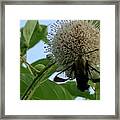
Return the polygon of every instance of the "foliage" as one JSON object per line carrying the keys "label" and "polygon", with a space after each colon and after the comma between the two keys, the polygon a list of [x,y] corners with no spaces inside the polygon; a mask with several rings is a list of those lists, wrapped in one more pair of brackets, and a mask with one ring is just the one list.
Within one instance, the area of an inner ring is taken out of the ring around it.
{"label": "foliage", "polygon": [[28,63],[26,59],[27,51],[34,46],[40,41],[42,40],[46,45],[48,42],[47,38],[48,30],[47,26],[39,24],[40,23],[36,20],[28,20],[23,28],[20,29],[21,34],[20,41],[20,85],[20,96],[21,100],[73,100],[77,97],[83,97],[86,99],[92,100],[97,99],[97,100],[100,99],[100,86],[99,82],[95,83],[94,84],[92,80],[89,80],[89,85],[93,88],[95,89],[95,93],[91,95],[89,92],[82,92],[76,87],[76,83],[77,82],[68,80],[68,82],[64,83],[58,84],[53,81],[49,80],[49,77],[54,73],[55,73],[60,66],[57,65],[55,61],[50,59],[47,57],[43,59],[40,59],[36,61],[31,64]]}

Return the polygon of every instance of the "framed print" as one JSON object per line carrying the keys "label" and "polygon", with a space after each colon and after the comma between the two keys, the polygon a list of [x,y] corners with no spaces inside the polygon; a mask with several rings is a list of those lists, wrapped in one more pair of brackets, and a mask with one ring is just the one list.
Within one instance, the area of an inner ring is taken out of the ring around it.
{"label": "framed print", "polygon": [[6,119],[72,119],[119,119],[119,8],[120,6],[118,0],[110,1],[74,1],[69,1],[10,1],[5,1],[1,3],[2,10],[1,15],[1,88],[1,118]]}

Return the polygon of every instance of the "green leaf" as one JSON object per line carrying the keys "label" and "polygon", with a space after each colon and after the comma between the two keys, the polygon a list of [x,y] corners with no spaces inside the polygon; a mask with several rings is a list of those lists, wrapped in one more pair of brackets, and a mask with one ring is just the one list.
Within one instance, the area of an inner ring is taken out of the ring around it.
{"label": "green leaf", "polygon": [[97,82],[96,85],[95,92],[96,96],[96,100],[100,100],[100,83]]}
{"label": "green leaf", "polygon": [[100,20],[88,20],[88,22],[89,22],[93,25],[100,30]]}
{"label": "green leaf", "polygon": [[45,80],[51,76],[55,71],[56,73],[57,66],[58,68],[57,64],[52,65],[50,68],[49,67],[46,71],[45,69],[47,68],[47,66],[42,70],[44,71],[43,74],[41,76],[41,82]]}
{"label": "green leaf", "polygon": [[33,80],[34,76],[32,75],[31,74],[28,69],[22,66],[20,68],[20,96],[21,98],[24,93],[28,85],[29,86]]}
{"label": "green leaf", "polygon": [[37,64],[36,66],[35,64],[35,69],[37,69],[39,71],[43,70],[45,67],[45,65],[41,64]]}
{"label": "green leaf", "polygon": [[28,20],[24,28],[23,29],[23,34],[25,41],[25,45],[26,43],[27,48],[31,48],[35,45],[41,40],[42,40],[46,43],[47,43],[47,39],[46,41],[47,37],[47,26],[43,25],[39,25],[39,22],[36,20]]}
{"label": "green leaf", "polygon": [[21,78],[20,83],[20,98],[21,98],[25,91],[27,87],[27,85],[24,80],[25,79]]}
{"label": "green leaf", "polygon": [[31,48],[35,45],[41,40],[46,43],[48,43],[47,37],[48,31],[47,26],[45,25],[39,25],[39,22],[36,20],[28,20],[25,25],[26,26],[20,29],[21,34],[20,39],[20,47],[21,55],[22,57],[25,53],[26,55],[26,51]]}
{"label": "green leaf", "polygon": [[88,83],[92,88],[95,88],[95,83],[92,82],[92,80],[89,80]]}
{"label": "green leaf", "polygon": [[61,84],[60,85],[69,91],[72,96],[76,97],[80,96],[78,97],[83,97],[87,99],[94,100],[95,99],[94,95],[90,95],[90,93],[88,92],[81,92],[76,86],[76,82],[74,81],[68,81],[68,82]]}
{"label": "green leaf", "polygon": [[28,86],[23,96],[22,95],[22,99],[30,99],[32,95],[33,93],[34,95],[34,93],[38,87],[38,86],[46,81],[47,78],[48,80],[48,76],[49,77],[56,71],[57,65],[55,63],[54,61],[54,63],[50,63],[42,70],[40,72],[34,79],[32,83]]}
{"label": "green leaf", "polygon": [[45,25],[40,25],[40,26],[42,29],[41,33],[41,37],[40,37],[47,45],[48,41],[47,37],[48,33],[48,27]]}
{"label": "green leaf", "polygon": [[46,66],[49,62],[51,60],[44,58],[42,59],[40,59],[36,61],[31,64],[33,66],[35,66],[39,64],[42,64]]}
{"label": "green leaf", "polygon": [[26,43],[26,45],[29,49],[30,48],[36,43],[39,41],[39,32],[40,34],[39,24],[37,20],[28,20],[26,24],[25,25],[24,29],[23,30],[23,35],[25,39]]}
{"label": "green leaf", "polygon": [[56,83],[49,80],[47,80],[42,84],[40,84],[40,85],[36,90],[31,98],[33,100],[72,100],[75,98],[67,91],[69,90],[67,90],[63,87],[57,84]]}
{"label": "green leaf", "polygon": [[26,42],[24,37],[23,34],[23,28],[21,28],[20,31],[21,34],[20,39],[20,53],[22,57],[24,54],[26,54],[27,48]]}

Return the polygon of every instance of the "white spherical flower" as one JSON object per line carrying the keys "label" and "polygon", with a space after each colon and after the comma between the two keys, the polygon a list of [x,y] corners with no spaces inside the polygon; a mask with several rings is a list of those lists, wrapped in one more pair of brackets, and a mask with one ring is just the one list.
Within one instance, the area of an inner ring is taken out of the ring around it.
{"label": "white spherical flower", "polygon": [[[100,64],[100,55],[99,51],[100,47],[100,31],[97,23],[98,21],[95,24],[94,22],[96,21],[92,20],[75,20],[71,21],[65,20],[59,20],[61,21],[56,21],[56,23],[52,25],[51,26],[51,31],[48,36],[50,48],[50,50],[53,54],[55,58],[57,63],[62,66],[67,66],[71,61],[75,61],[78,57],[78,55],[80,59],[80,56],[89,62],[89,64],[93,66],[93,67]],[[66,71],[66,75],[70,77],[72,73],[70,73],[71,69],[69,69]]]}

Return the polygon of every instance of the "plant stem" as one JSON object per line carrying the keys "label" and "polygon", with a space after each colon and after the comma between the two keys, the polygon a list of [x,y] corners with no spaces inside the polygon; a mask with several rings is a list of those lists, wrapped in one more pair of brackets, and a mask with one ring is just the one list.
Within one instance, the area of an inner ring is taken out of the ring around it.
{"label": "plant stem", "polygon": [[23,62],[28,68],[32,75],[34,75],[34,74],[31,69],[31,68],[35,71],[37,72],[35,73],[39,73],[39,71],[34,67],[27,62],[25,61],[23,57],[21,57],[21,61],[23,61]]}
{"label": "plant stem", "polygon": [[34,85],[35,84],[39,81],[36,81],[41,78],[43,73],[49,68],[57,62],[55,62],[49,65],[48,63],[48,66],[45,67],[34,79],[30,85],[30,87],[29,85],[25,92],[21,99],[23,99],[21,100],[27,99],[28,96],[26,95],[29,95],[31,91],[31,89]]}

